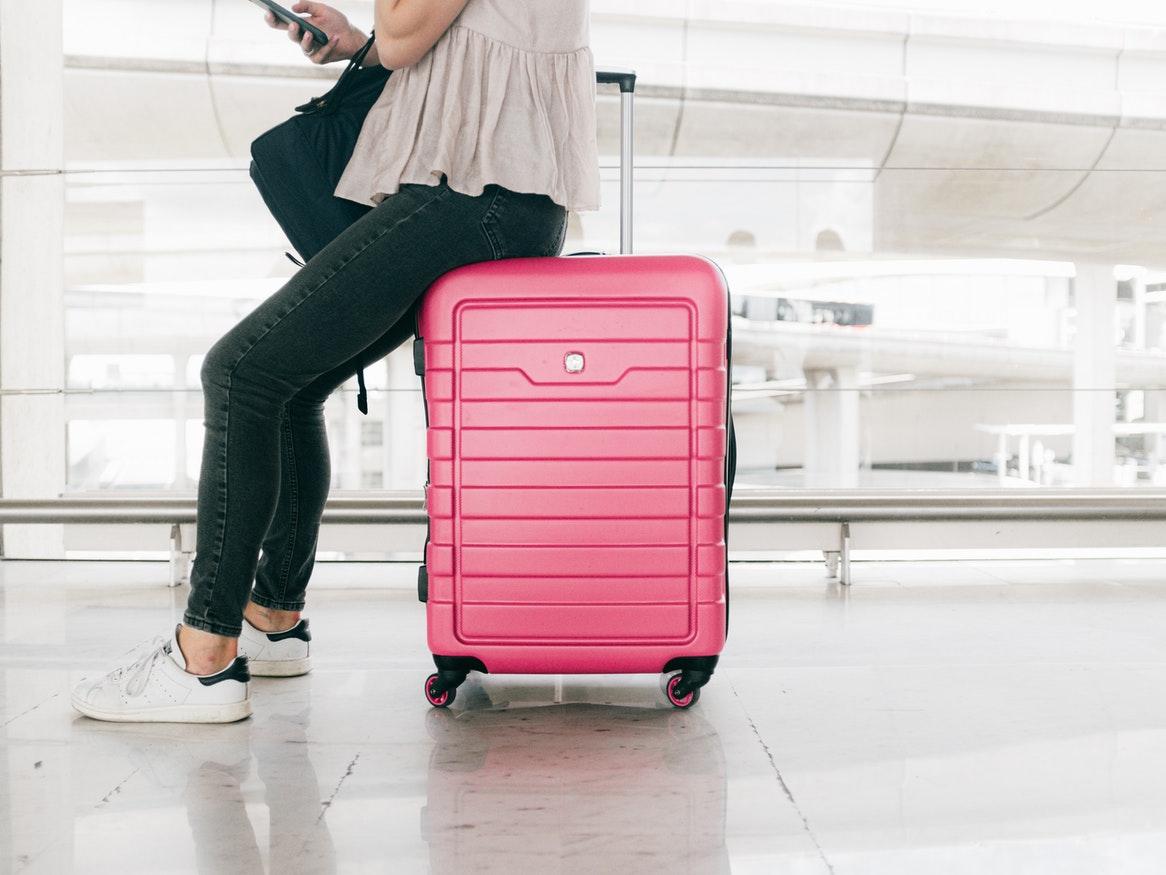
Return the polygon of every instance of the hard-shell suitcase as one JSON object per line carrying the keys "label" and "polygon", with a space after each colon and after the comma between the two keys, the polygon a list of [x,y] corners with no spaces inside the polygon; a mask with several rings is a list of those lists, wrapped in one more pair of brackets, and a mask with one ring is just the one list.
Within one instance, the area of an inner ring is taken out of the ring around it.
{"label": "hard-shell suitcase", "polygon": [[[677,708],[693,705],[712,673],[726,638],[728,612],[726,524],[734,461],[729,396],[730,313],[724,276],[710,260],[686,255],[641,256],[625,254],[511,259],[471,265],[448,272],[429,289],[419,310],[414,354],[425,395],[429,468],[426,489],[429,530],[418,595],[427,604],[428,638],[438,671],[425,681],[425,694],[432,706],[447,706],[470,670],[497,673],[670,673],[665,692]],[[632,103],[635,73],[600,72],[598,76],[621,87],[621,251],[630,251]]]}

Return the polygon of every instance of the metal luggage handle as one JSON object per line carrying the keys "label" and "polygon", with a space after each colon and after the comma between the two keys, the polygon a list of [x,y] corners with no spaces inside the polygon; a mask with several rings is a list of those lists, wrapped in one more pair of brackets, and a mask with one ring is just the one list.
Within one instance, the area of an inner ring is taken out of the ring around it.
{"label": "metal luggage handle", "polygon": [[596,70],[596,84],[614,84],[619,86],[621,100],[620,165],[620,253],[625,254],[631,253],[633,248],[632,224],[633,212],[634,95],[636,80],[636,72],[630,68],[609,67]]}

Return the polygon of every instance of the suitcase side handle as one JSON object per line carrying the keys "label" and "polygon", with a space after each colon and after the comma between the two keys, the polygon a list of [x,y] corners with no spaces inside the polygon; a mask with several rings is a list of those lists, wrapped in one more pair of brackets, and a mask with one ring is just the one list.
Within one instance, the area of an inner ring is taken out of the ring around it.
{"label": "suitcase side handle", "polygon": [[616,84],[620,87],[621,107],[620,146],[620,253],[625,254],[631,253],[633,248],[632,224],[633,218],[633,175],[634,131],[634,97],[637,72],[628,68],[607,67],[595,70],[597,84]]}

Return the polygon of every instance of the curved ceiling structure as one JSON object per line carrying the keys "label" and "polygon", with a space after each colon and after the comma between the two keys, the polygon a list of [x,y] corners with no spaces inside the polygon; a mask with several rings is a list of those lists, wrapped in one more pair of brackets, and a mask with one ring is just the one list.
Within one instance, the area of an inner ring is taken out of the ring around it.
{"label": "curved ceiling structure", "polygon": [[[637,149],[647,216],[657,194],[659,215],[675,216],[673,201],[687,204],[714,239],[755,239],[768,252],[806,252],[822,230],[838,232],[849,251],[1043,257],[1165,264],[1166,211],[1166,34],[1149,28],[1025,22],[839,7],[819,3],[707,2],[622,4],[593,0],[593,39],[596,62],[637,66],[641,76]],[[250,140],[308,96],[323,91],[339,66],[324,70],[306,63],[242,0],[169,0],[165,5],[136,0],[95,4],[66,0],[66,142],[70,166],[204,164],[243,165]],[[742,195],[731,203],[701,202],[701,179],[718,181],[732,167]],[[614,154],[616,115],[603,113],[600,146]],[[372,2],[338,3],[356,21],[371,21]],[[792,221],[807,226],[792,237],[779,229]],[[750,186],[751,171],[766,184]],[[124,21],[138,23],[127,36]]]}

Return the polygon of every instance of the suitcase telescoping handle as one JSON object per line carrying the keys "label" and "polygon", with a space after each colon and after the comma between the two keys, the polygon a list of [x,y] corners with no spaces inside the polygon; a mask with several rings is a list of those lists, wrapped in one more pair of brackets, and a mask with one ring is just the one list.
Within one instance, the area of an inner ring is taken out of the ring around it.
{"label": "suitcase telescoping handle", "polygon": [[620,151],[620,252],[624,254],[632,253],[633,184],[634,116],[634,95],[636,79],[636,71],[626,68],[607,67],[596,70],[597,84],[614,84],[619,85],[621,100]]}

